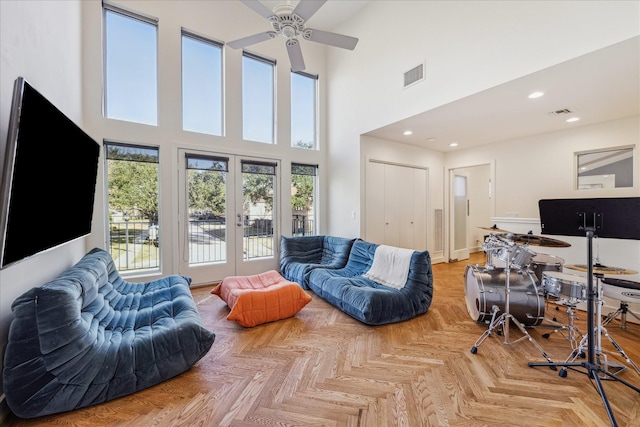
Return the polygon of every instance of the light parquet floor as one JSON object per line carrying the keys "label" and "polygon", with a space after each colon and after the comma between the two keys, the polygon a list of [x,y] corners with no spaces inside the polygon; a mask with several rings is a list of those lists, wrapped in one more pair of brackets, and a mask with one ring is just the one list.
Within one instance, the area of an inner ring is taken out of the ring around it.
{"label": "light parquet floor", "polygon": [[[479,346],[477,355],[469,351],[487,327],[472,320],[466,309],[463,275],[467,263],[485,264],[483,254],[474,254],[470,260],[458,263],[434,265],[434,299],[427,314],[402,323],[373,327],[359,323],[314,295],[313,300],[296,317],[247,329],[225,319],[229,310],[219,298],[209,294],[210,287],[193,289],[193,294],[206,326],[216,333],[216,341],[208,354],[186,373],[142,392],[89,408],[32,420],[6,419],[7,426],[192,426],[340,426],[357,427],[408,426],[611,426],[602,398],[583,369],[569,371],[565,379],[548,367],[529,367],[527,362],[547,362],[536,347],[527,339],[515,342],[523,334],[511,323],[508,344],[502,335],[492,335]],[[640,394],[618,381],[603,380],[602,384],[618,426],[640,425]],[[551,329],[536,327],[527,329],[531,336],[555,362],[563,362],[572,351],[568,340]],[[640,324],[623,330],[615,320],[606,328],[632,361],[640,362]],[[552,304],[546,307],[546,316],[566,324],[566,312]],[[640,376],[631,367],[619,376],[635,386],[640,386]],[[626,363],[604,337],[603,346],[610,360]],[[578,312],[577,325],[584,334],[586,313]]]}

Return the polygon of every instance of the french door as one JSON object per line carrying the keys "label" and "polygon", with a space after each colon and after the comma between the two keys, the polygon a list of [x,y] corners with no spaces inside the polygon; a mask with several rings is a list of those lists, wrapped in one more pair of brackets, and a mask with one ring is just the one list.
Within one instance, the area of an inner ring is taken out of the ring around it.
{"label": "french door", "polygon": [[278,213],[278,161],[219,153],[179,150],[179,198],[180,202],[179,227],[180,273],[192,278],[194,284],[211,283],[233,275],[251,275],[277,268],[280,236]]}

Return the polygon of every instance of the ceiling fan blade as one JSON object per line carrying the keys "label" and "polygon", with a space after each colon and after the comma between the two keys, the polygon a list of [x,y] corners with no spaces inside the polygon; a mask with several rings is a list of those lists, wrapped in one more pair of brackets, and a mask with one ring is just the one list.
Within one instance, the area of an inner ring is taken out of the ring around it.
{"label": "ceiling fan blade", "polygon": [[307,28],[307,32],[304,34],[304,38],[311,41],[325,44],[345,49],[353,50],[356,46],[359,40],[358,38],[325,31]]}
{"label": "ceiling fan blade", "polygon": [[293,38],[286,41],[286,46],[289,57],[291,65],[291,71],[297,72],[305,69],[305,65],[300,45],[297,39]]}
{"label": "ceiling fan blade", "polygon": [[248,7],[255,11],[255,12],[268,19],[275,15],[272,10],[269,9],[257,0],[239,0]]}
{"label": "ceiling fan blade", "polygon": [[302,18],[305,22],[315,14],[320,7],[322,7],[327,0],[300,0],[298,4],[292,12],[292,14],[295,14]]}
{"label": "ceiling fan blade", "polygon": [[262,42],[276,37],[278,34],[272,31],[268,31],[266,32],[260,33],[249,36],[226,43],[230,47],[234,49],[238,49],[246,47],[250,45]]}

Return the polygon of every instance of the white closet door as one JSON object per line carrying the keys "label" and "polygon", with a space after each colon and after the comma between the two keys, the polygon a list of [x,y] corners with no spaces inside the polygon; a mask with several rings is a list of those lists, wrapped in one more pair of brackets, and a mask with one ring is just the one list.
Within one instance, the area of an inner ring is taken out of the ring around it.
{"label": "white closet door", "polygon": [[365,239],[371,242],[419,250],[427,250],[427,184],[428,174],[426,169],[369,161],[366,168],[365,215]]}

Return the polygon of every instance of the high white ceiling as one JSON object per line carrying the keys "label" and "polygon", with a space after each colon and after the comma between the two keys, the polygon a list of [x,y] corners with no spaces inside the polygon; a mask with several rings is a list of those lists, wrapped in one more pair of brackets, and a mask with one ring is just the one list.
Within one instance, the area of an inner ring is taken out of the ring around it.
{"label": "high white ceiling", "polygon": [[[565,62],[431,110],[372,131],[366,134],[379,138],[406,143],[445,152],[496,142],[556,131],[639,115],[640,111],[640,36]],[[543,91],[545,96],[529,100],[528,95],[535,91]],[[579,121],[571,123],[565,121],[571,117],[580,117]],[[402,135],[405,130],[410,130],[414,133],[409,136]],[[572,113],[552,114],[561,110],[568,110]],[[452,142],[457,142],[458,146],[453,148],[448,145]]]}
{"label": "high white ceiling", "polygon": [[[400,142],[444,152],[556,131],[639,115],[640,111],[640,36],[562,63],[442,106],[371,131],[365,135]],[[338,25],[356,14],[370,2],[362,0],[329,0],[309,20],[309,27],[332,31]],[[299,0],[261,0],[263,4],[271,9],[286,2],[295,7]],[[527,99],[532,91],[543,91],[545,96],[535,99]],[[566,118],[579,117],[579,122],[567,123]],[[403,136],[404,130],[411,130],[413,135]],[[458,142],[458,147],[449,147],[451,142]],[[552,114],[567,109],[570,113]]]}

